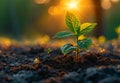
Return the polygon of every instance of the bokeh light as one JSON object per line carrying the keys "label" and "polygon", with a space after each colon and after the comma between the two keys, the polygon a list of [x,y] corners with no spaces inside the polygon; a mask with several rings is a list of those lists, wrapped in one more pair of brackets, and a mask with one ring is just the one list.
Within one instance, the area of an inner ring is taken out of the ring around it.
{"label": "bokeh light", "polygon": [[116,3],[120,1],[120,0],[110,0],[115,3]]}
{"label": "bokeh light", "polygon": [[73,9],[77,8],[77,3],[76,2],[72,2],[66,5],[71,9]]}
{"label": "bokeh light", "polygon": [[48,11],[49,14],[51,15],[55,15],[62,14],[66,11],[75,11],[79,12],[80,6],[79,7],[80,3],[81,0],[61,0],[59,4],[55,6],[51,6]]}
{"label": "bokeh light", "polygon": [[52,15],[58,15],[62,13],[64,11],[61,7],[57,6],[51,6],[48,11],[49,14]]}
{"label": "bokeh light", "polygon": [[118,26],[115,31],[116,31],[117,34],[120,35],[120,26]]}
{"label": "bokeh light", "polygon": [[110,0],[102,0],[102,1],[101,5],[103,9],[107,10],[111,8],[112,4],[111,4]]}
{"label": "bokeh light", "polygon": [[[0,35],[2,36],[19,39],[19,38],[28,37],[34,38],[35,37],[38,35],[46,34],[52,37],[54,33],[67,29],[64,18],[65,18],[66,12],[67,11],[73,11],[79,18],[81,22],[81,24],[85,22],[96,22],[96,20],[100,21],[104,21],[103,23],[101,22],[101,26],[102,24],[105,29],[104,31],[105,33],[106,31],[105,36],[109,37],[109,39],[116,37],[117,37],[117,34],[116,34],[114,29],[120,24],[119,18],[120,12],[119,13],[120,5],[120,0],[97,0],[99,1],[93,0],[52,0],[13,0],[13,4],[9,3],[11,5],[13,5],[13,7],[11,6],[9,7],[5,0],[1,1],[0,0],[1,5],[0,10],[1,8],[1,12],[0,16],[1,20],[0,29]],[[96,14],[98,11],[103,13],[101,13]],[[97,7],[99,7],[102,9],[97,9]],[[110,35],[106,34],[108,31]],[[99,16],[100,14],[104,15],[103,16]],[[97,19],[97,17],[98,15],[99,17],[99,19]],[[110,34],[113,33],[114,35]],[[104,12],[103,10],[104,8]],[[56,28],[57,26],[57,30]],[[92,33],[91,35],[93,35]],[[100,4],[97,4],[98,3]]]}
{"label": "bokeh light", "polygon": [[65,4],[66,10],[78,10],[79,9],[80,1],[81,0],[73,0],[69,1],[66,1]]}
{"label": "bokeh light", "polygon": [[51,0],[35,0],[33,1],[37,4],[45,4],[49,2]]}

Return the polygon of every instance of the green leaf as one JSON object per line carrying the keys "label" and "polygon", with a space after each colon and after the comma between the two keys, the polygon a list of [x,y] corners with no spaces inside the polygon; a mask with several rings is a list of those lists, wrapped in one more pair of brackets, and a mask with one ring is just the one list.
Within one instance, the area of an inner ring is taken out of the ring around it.
{"label": "green leaf", "polygon": [[88,50],[92,44],[92,40],[88,38],[86,38],[82,40],[78,40],[77,43],[78,47],[82,49],[87,49]]}
{"label": "green leaf", "polygon": [[63,32],[59,32],[55,34],[53,38],[64,38],[68,37],[73,36],[72,32],[66,31],[61,31]]}
{"label": "green leaf", "polygon": [[85,23],[81,25],[80,33],[79,36],[87,33],[91,31],[95,28],[96,24],[97,23]]}
{"label": "green leaf", "polygon": [[78,33],[79,30],[80,32],[80,22],[79,18],[75,15],[73,13],[67,12],[66,19],[65,18],[66,24],[70,30],[76,34]]}
{"label": "green leaf", "polygon": [[65,55],[75,50],[76,50],[76,46],[75,48],[72,44],[67,44],[61,47],[61,49],[63,54]]}

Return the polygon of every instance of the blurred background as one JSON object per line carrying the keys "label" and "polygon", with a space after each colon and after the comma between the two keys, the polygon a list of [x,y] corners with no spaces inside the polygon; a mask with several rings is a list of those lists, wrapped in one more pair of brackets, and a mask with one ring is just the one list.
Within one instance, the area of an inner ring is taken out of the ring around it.
{"label": "blurred background", "polygon": [[64,20],[66,11],[73,11],[80,17],[81,23],[88,22],[97,22],[98,24],[92,35],[98,37],[102,35],[106,37],[108,39],[112,39],[117,37],[117,35],[114,29],[120,25],[120,0],[0,0],[0,37],[7,37],[16,39],[29,38],[33,38],[38,37],[42,35],[47,35],[50,37],[51,37],[58,31],[66,30],[67,28]]}

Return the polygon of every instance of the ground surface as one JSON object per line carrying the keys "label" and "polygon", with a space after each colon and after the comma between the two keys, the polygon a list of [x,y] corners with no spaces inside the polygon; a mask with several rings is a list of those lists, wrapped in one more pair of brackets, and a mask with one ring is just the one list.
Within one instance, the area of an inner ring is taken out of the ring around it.
{"label": "ground surface", "polygon": [[[0,83],[120,83],[120,52],[119,43],[117,43],[116,46],[109,44],[108,45],[105,49],[108,51],[104,52],[98,52],[98,48],[97,50],[94,50],[94,46],[90,51],[81,51],[80,54],[81,55],[78,62],[75,62],[74,60],[74,56],[70,56],[70,55],[74,55],[72,53],[64,57],[59,48],[50,49],[52,50],[48,53],[48,51],[44,48],[38,45],[36,46],[19,46],[11,45],[11,46],[6,48],[2,47],[0,47]],[[41,62],[36,61],[35,63],[35,58],[39,59],[40,61]]]}

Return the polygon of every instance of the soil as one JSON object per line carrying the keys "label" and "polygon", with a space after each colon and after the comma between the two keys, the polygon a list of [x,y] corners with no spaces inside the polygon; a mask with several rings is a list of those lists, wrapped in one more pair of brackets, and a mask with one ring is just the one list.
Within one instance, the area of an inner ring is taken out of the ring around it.
{"label": "soil", "polygon": [[[87,51],[82,50],[80,53],[79,61],[76,62],[75,59],[74,53],[71,53],[65,56],[64,56],[59,48],[51,48],[51,51],[48,53],[46,48],[44,47],[39,46],[41,45],[31,46],[24,45],[22,46],[12,45],[6,48],[1,46],[0,47],[0,83],[120,83],[120,49],[118,44],[115,46],[111,45],[113,44],[108,44],[107,47],[102,47],[107,51],[103,52],[99,52],[97,48],[97,50],[94,49],[94,47]],[[35,63],[35,61],[36,57],[40,61],[39,63]]]}

